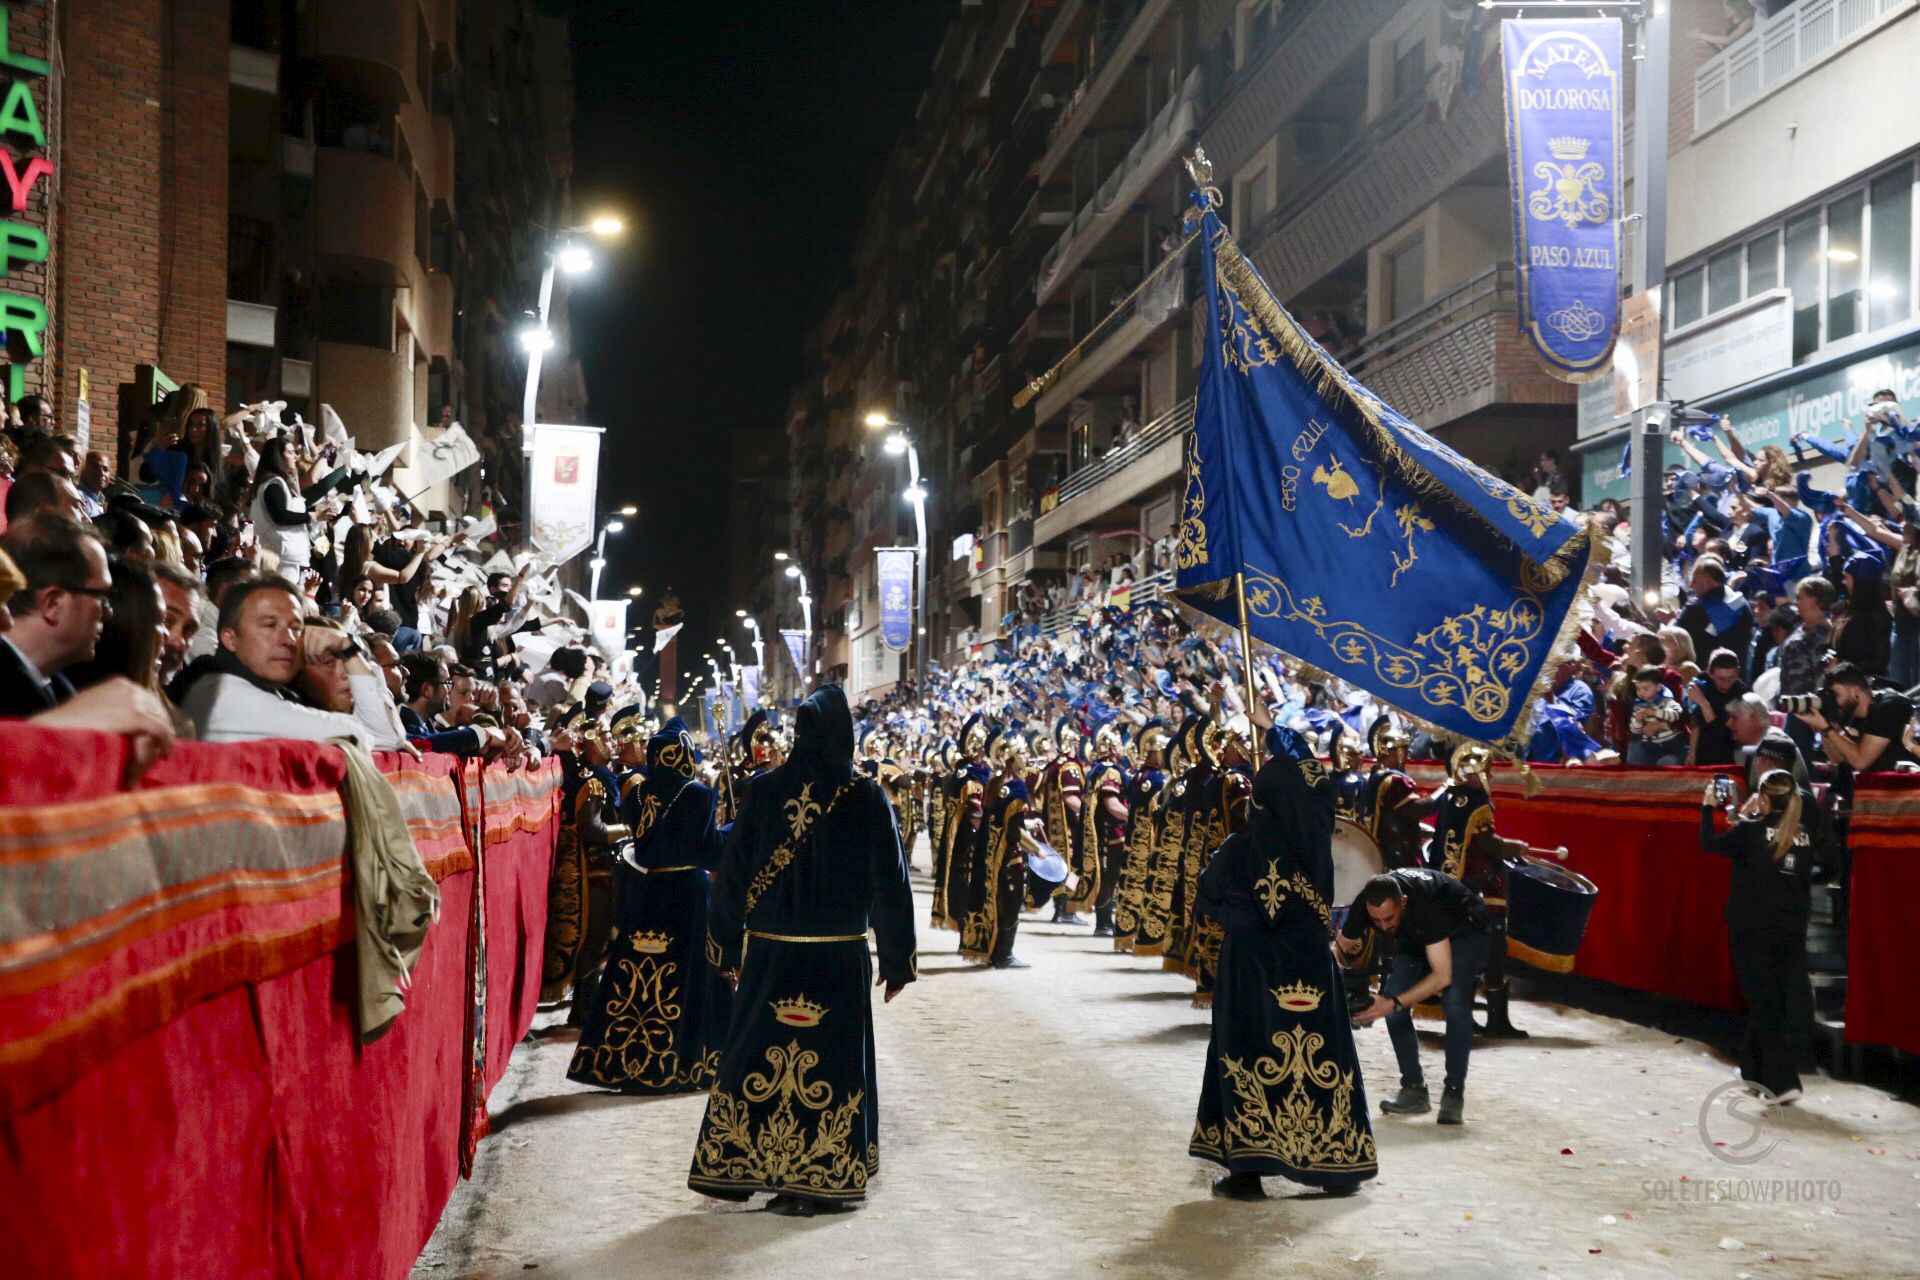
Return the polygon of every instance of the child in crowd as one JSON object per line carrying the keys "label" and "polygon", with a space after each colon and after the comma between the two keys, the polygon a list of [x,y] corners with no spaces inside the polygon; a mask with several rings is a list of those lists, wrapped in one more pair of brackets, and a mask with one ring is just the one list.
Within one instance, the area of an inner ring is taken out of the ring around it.
{"label": "child in crowd", "polygon": [[1629,717],[1630,737],[1626,760],[1630,766],[1643,767],[1685,764],[1688,741],[1680,729],[1685,717],[1683,707],[1666,685],[1662,669],[1644,665],[1633,673],[1634,700]]}

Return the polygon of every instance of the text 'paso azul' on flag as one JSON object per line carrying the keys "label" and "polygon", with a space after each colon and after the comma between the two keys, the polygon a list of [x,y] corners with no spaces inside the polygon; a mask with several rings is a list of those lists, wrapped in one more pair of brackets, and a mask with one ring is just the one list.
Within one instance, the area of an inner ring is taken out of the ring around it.
{"label": "text 'paso azul' on flag", "polygon": [[1510,183],[1519,289],[1519,324],[1557,376],[1578,383],[1608,374],[1619,321],[1620,224],[1621,26],[1616,18],[1569,21],[1506,20],[1502,25]]}
{"label": "text 'paso azul' on flag", "polygon": [[1443,730],[1485,741],[1525,742],[1532,695],[1570,619],[1594,553],[1589,531],[1438,442],[1377,398],[1329,357],[1279,304],[1213,212],[1219,196],[1209,188],[1200,219],[1207,318],[1193,429],[1186,442],[1184,496],[1176,535],[1177,588],[1184,602],[1231,626],[1239,621],[1234,577],[1242,573],[1250,634]]}

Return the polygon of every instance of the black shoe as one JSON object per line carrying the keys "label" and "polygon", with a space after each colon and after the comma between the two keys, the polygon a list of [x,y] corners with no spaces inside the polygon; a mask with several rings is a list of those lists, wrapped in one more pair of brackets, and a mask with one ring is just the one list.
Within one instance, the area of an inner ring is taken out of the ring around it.
{"label": "black shoe", "polygon": [[1438,1125],[1461,1125],[1463,1121],[1464,1093],[1463,1087],[1448,1086],[1443,1088],[1443,1092],[1437,1120]]}
{"label": "black shoe", "polygon": [[1529,1033],[1514,1026],[1509,1019],[1509,990],[1504,989],[1487,993],[1487,1023],[1483,1026],[1475,1026],[1476,1034],[1491,1039],[1514,1039],[1521,1040],[1529,1038]]}
{"label": "black shoe", "polygon": [[1095,919],[1094,937],[1115,937],[1114,913],[1113,905],[1096,908]]}
{"label": "black shoe", "polygon": [[1231,1174],[1212,1181],[1211,1190],[1213,1196],[1241,1201],[1254,1201],[1267,1199],[1259,1176],[1251,1174]]}
{"label": "black shoe", "polygon": [[1068,912],[1061,914],[1057,914],[1051,923],[1072,926],[1083,926],[1088,923],[1087,919],[1078,913]]}
{"label": "black shoe", "polygon": [[802,1217],[813,1217],[817,1211],[812,1202],[794,1196],[783,1194],[776,1194],[766,1207],[766,1211],[779,1216]]}
{"label": "black shoe", "polygon": [[1112,938],[1115,934],[1115,927],[1110,923],[1096,924],[1094,931],[1094,936]]}
{"label": "black shoe", "polygon": [[1430,1094],[1426,1086],[1403,1086],[1394,1096],[1381,1101],[1380,1106],[1383,1113],[1410,1115],[1424,1114],[1431,1110]]}
{"label": "black shoe", "polygon": [[1003,959],[992,962],[991,967],[1000,970],[1023,970],[1031,967],[1028,963],[1015,956],[1009,956]]}

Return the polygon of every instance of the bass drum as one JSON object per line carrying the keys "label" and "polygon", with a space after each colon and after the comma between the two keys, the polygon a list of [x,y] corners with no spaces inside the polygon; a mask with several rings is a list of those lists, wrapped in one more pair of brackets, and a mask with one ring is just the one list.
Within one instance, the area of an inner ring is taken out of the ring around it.
{"label": "bass drum", "polygon": [[1597,896],[1597,887],[1584,876],[1543,858],[1528,855],[1525,861],[1508,869],[1507,953],[1510,958],[1548,972],[1571,972]]}
{"label": "bass drum", "polygon": [[1352,820],[1343,817],[1336,819],[1332,842],[1333,884],[1334,901],[1330,905],[1338,922],[1369,879],[1384,872],[1385,862],[1379,845],[1366,829]]}

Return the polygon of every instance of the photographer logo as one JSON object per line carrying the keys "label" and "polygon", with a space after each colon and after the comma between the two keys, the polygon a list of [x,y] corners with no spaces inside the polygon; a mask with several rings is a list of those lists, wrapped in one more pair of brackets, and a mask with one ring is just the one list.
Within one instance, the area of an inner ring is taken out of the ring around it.
{"label": "photographer logo", "polygon": [[1777,1147],[1779,1139],[1767,1133],[1765,1125],[1766,1109],[1775,1103],[1774,1095],[1763,1087],[1740,1080],[1730,1080],[1712,1089],[1705,1097],[1699,1112],[1697,1129],[1702,1145],[1717,1159],[1737,1166],[1749,1166],[1764,1160]]}

